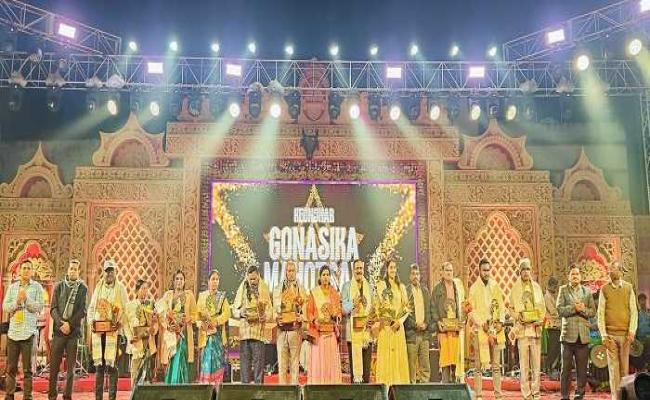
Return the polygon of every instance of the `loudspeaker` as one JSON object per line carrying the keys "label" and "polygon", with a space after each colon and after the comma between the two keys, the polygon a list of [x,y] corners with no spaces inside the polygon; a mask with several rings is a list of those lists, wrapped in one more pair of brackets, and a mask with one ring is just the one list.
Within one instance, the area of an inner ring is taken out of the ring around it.
{"label": "loudspeaker", "polygon": [[620,387],[618,390],[618,398],[622,400],[638,400],[650,398],[650,374],[644,372],[634,375],[629,375],[621,379]]}
{"label": "loudspeaker", "polygon": [[429,353],[430,361],[430,380],[429,382],[433,383],[437,383],[441,381],[442,377],[440,372],[439,361],[439,353],[440,355],[439,349],[430,349]]}
{"label": "loudspeaker", "polygon": [[268,385],[246,384],[221,384],[218,393],[217,399],[222,400],[300,400],[300,386],[296,385]]}
{"label": "loudspeaker", "polygon": [[208,384],[185,384],[181,385],[165,384],[144,384],[136,386],[132,393],[131,400],[216,400],[216,395],[214,385]]}
{"label": "loudspeaker", "polygon": [[389,392],[389,400],[471,400],[470,390],[466,384],[419,384],[415,385],[392,385]]}
{"label": "loudspeaker", "polygon": [[381,384],[356,384],[352,385],[346,384],[338,384],[334,385],[306,385],[303,389],[303,400],[387,400],[387,393],[385,385]]}

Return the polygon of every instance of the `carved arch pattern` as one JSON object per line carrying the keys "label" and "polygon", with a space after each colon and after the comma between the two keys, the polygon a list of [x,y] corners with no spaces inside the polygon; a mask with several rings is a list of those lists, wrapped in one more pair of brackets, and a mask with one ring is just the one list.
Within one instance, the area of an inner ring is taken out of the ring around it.
{"label": "carved arch pattern", "polygon": [[[578,159],[574,165],[565,171],[563,181],[559,188],[555,192],[556,199],[567,201],[573,200],[576,201],[584,200],[601,201],[617,201],[621,200],[621,193],[619,188],[611,187],[606,181],[602,170],[594,165],[589,158],[582,147]],[[580,194],[579,191],[589,191],[588,197],[584,197],[588,194]]]}

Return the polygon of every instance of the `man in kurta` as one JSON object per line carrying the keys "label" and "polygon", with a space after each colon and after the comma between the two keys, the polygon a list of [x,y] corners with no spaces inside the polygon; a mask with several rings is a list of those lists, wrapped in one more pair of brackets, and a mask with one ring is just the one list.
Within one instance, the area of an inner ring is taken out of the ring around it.
{"label": "man in kurta", "polygon": [[[279,384],[298,384],[299,364],[299,359],[302,341],[302,323],[304,319],[304,307],[307,297],[306,291],[297,280],[297,267],[295,261],[286,261],[285,278],[273,291],[273,309],[276,321],[278,325],[277,346],[279,377]],[[287,381],[287,370],[291,378]]]}
{"label": "man in kurta", "polygon": [[406,319],[404,324],[407,347],[407,352],[409,365],[410,383],[428,383],[430,375],[429,346],[433,325],[432,321],[430,296],[427,288],[422,286],[420,280],[420,270],[418,265],[414,264],[410,268],[410,283],[406,288],[409,301],[409,307],[412,311]]}
{"label": "man in kurta", "polygon": [[569,400],[570,376],[574,359],[577,379],[576,390],[574,400],[584,399],[587,379],[587,372],[589,353],[588,345],[590,340],[590,320],[596,313],[594,299],[589,289],[581,284],[581,273],[579,268],[574,266],[569,271],[569,284],[560,287],[556,305],[562,321],[560,340],[562,344],[561,388],[561,400]]}
{"label": "man in kurta", "polygon": [[342,307],[343,313],[346,318],[346,329],[345,333],[348,351],[349,361],[352,378],[353,383],[370,383],[370,370],[372,354],[372,344],[369,331],[367,327],[367,319],[372,309],[372,298],[371,289],[368,281],[364,276],[364,262],[358,259],[353,262],[353,279],[345,283],[342,288]]}
{"label": "man in kurta", "polygon": [[442,383],[451,383],[462,380],[464,373],[464,322],[465,317],[463,314],[464,290],[462,282],[454,277],[454,268],[450,262],[444,262],[441,267],[442,280],[433,288],[431,299],[432,324],[437,334],[440,350],[439,365],[442,372]]}
{"label": "man in kurta", "polygon": [[560,328],[561,322],[556,305],[559,284],[557,278],[552,276],[548,279],[547,288],[544,297],[546,312],[545,324],[546,338],[546,347],[545,372],[548,374],[554,374],[558,371],[560,354]]}
{"label": "man in kurta", "polygon": [[125,308],[128,301],[127,292],[124,286],[116,278],[117,264],[110,260],[106,260],[103,266],[103,275],[95,287],[88,310],[88,323],[92,332],[91,337],[92,358],[96,369],[95,380],[95,394],[96,400],[103,400],[104,378],[106,371],[109,375],[109,400],[115,400],[117,392],[117,380],[118,376],[116,364],[118,336],[122,334],[126,319]]}
{"label": "man in kurta", "polygon": [[615,260],[610,266],[609,270],[610,282],[601,288],[597,311],[598,321],[598,327],[604,344],[607,349],[608,368],[611,396],[612,400],[619,400],[618,393],[621,378],[629,374],[629,362],[630,344],[635,339],[638,323],[638,313],[635,294],[632,285],[622,279],[621,263]]}
{"label": "man in kurta", "polygon": [[539,284],[532,279],[531,272],[532,267],[530,259],[525,258],[519,261],[519,279],[514,283],[510,293],[510,302],[514,310],[515,329],[519,351],[519,360],[521,375],[521,391],[523,400],[540,400],[541,338],[542,325],[545,317],[545,306],[543,293]]}
{"label": "man in kurta", "polygon": [[470,288],[468,298],[472,311],[468,317],[473,328],[476,372],[474,377],[476,398],[482,399],[482,369],[491,364],[494,393],[496,399],[502,399],[501,382],[501,353],[505,346],[505,336],[503,328],[503,323],[505,319],[505,308],[502,290],[497,282],[491,278],[491,263],[486,259],[482,259],[479,263],[479,277]]}
{"label": "man in kurta", "polygon": [[271,299],[268,287],[264,281],[260,278],[257,266],[248,266],[246,278],[238,288],[232,308],[234,318],[239,318],[240,348],[241,382],[245,384],[253,381],[258,384],[263,384],[265,359],[265,349],[264,345],[267,340],[265,333],[265,322],[271,319],[272,310]]}

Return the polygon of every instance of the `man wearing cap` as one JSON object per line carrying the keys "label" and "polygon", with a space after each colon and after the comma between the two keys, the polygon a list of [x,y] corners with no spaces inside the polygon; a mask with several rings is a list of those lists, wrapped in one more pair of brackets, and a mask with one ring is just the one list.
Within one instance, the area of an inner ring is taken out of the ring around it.
{"label": "man wearing cap", "polygon": [[92,332],[91,337],[92,358],[96,369],[95,382],[95,394],[96,400],[102,400],[104,385],[104,376],[107,371],[109,375],[109,400],[115,400],[117,392],[117,381],[118,377],[116,363],[118,339],[118,333],[122,331],[126,319],[124,310],[128,300],[126,289],[116,278],[117,265],[112,260],[106,260],[103,266],[103,274],[96,286],[88,310],[88,322]]}
{"label": "man wearing cap", "polygon": [[60,366],[64,351],[66,355],[66,382],[63,396],[64,400],[71,400],[78,341],[81,336],[81,321],[86,315],[87,287],[79,276],[79,259],[70,259],[67,274],[54,288],[50,312],[53,323],[53,336],[51,344],[50,370],[48,400],[55,400],[57,396],[57,384]]}
{"label": "man wearing cap", "polygon": [[540,400],[541,337],[542,326],[545,316],[545,306],[543,293],[539,284],[532,279],[531,272],[531,261],[527,258],[522,258],[519,263],[519,277],[511,289],[510,302],[515,312],[515,331],[518,343],[521,378],[521,391],[523,400]]}

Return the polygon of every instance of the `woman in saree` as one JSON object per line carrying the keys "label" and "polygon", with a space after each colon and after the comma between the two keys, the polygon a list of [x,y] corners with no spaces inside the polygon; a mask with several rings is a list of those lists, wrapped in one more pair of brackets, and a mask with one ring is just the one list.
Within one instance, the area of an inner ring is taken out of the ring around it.
{"label": "woman in saree", "polygon": [[409,373],[408,360],[405,333],[403,325],[408,315],[408,300],[405,287],[400,281],[397,271],[397,264],[393,259],[386,262],[384,279],[377,282],[376,288],[375,315],[376,316],[373,331],[377,336],[376,382],[388,385],[399,384],[409,384]]}
{"label": "woman in saree", "polygon": [[225,363],[224,346],[226,342],[226,330],[225,326],[231,315],[230,305],[224,292],[218,290],[220,279],[220,275],[217,270],[213,270],[210,274],[208,280],[208,290],[201,292],[198,297],[197,303],[198,319],[197,323],[198,331],[198,346],[201,351],[199,381],[203,383],[211,383],[216,385],[222,383]]}
{"label": "woman in saree", "polygon": [[307,305],[307,319],[309,323],[309,335],[311,339],[308,373],[308,383],[323,384],[334,384],[342,382],[341,367],[338,344],[339,329],[342,311],[341,306],[341,299],[338,293],[330,284],[330,270],[328,266],[322,266],[319,272],[319,286],[313,289],[309,297]]}
{"label": "woman in saree", "polygon": [[163,334],[160,355],[162,364],[167,366],[167,372],[165,378],[165,383],[174,384],[189,383],[192,378],[190,374],[190,366],[194,361],[194,342],[192,325],[196,318],[196,307],[195,298],[191,290],[185,290],[185,274],[179,270],[174,275],[173,289],[167,291],[157,305],[158,312],[160,316],[160,322],[163,328]]}

